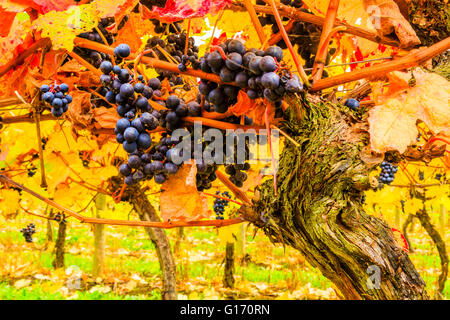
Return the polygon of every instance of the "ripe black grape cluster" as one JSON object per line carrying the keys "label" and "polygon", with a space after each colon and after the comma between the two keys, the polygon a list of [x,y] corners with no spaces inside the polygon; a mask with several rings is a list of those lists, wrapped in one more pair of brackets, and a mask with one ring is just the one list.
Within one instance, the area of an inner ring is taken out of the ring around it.
{"label": "ripe black grape cluster", "polygon": [[31,165],[27,166],[27,173],[28,177],[32,177],[36,174],[37,168],[33,164],[29,164]]}
{"label": "ripe black grape cluster", "polygon": [[162,22],[157,19],[151,19],[151,21],[154,26],[154,31],[159,34],[160,34],[166,33],[166,31],[172,34],[175,33],[179,33],[183,30],[180,24],[182,20],[178,22],[169,24],[165,23]]}
{"label": "ripe black grape cluster", "polygon": [[246,181],[248,177],[245,171],[249,170],[251,165],[247,162],[246,162],[242,164],[231,164],[227,166],[226,165],[225,171],[230,177],[230,181],[239,188],[243,186],[243,182],[245,182]]}
{"label": "ripe black grape cluster", "polygon": [[32,235],[36,232],[34,223],[29,223],[26,228],[21,229],[20,231],[24,237],[26,242],[30,242],[29,243],[33,242]]}
{"label": "ripe black grape cluster", "polygon": [[63,213],[58,212],[54,217],[54,220],[61,223],[66,223],[67,221],[65,214]]}
{"label": "ripe black grape cluster", "polygon": [[268,47],[265,51],[252,48],[247,50],[242,42],[236,39],[228,39],[225,43],[221,44],[213,51],[204,55],[200,60],[200,69],[207,73],[213,73],[219,75],[221,81],[228,83],[235,82],[237,86],[231,85],[219,85],[214,82],[202,80],[199,86],[199,91],[203,94],[210,105],[210,111],[215,111],[221,113],[225,113],[231,105],[237,101],[237,96],[240,89],[245,90],[250,99],[263,98],[263,97],[272,102],[280,101],[285,93],[290,93],[301,92],[303,89],[303,85],[298,77],[280,66],[283,56],[282,48],[275,46]]}
{"label": "ripe black grape cluster", "polygon": [[387,161],[383,161],[380,166],[381,170],[381,172],[378,179],[381,184],[386,184],[390,185],[394,180],[395,178],[395,174],[398,170],[398,166],[394,165]]}
{"label": "ripe black grape cluster", "polygon": [[[129,155],[127,163],[120,165],[119,171],[125,178],[125,184],[130,185],[143,180],[149,180],[153,178],[155,182],[161,184],[165,182],[168,175],[176,174],[179,166],[172,161],[175,153],[181,151],[172,147],[180,141],[172,139],[169,133],[183,125],[181,119],[186,116],[201,116],[201,108],[199,103],[194,101],[187,104],[181,99],[175,95],[170,95],[165,102],[156,98],[162,97],[161,82],[158,78],[152,78],[146,84],[142,76],[138,76],[136,80],[126,69],[115,66],[109,61],[105,61],[99,66],[102,72],[101,81],[107,89],[106,98],[109,102],[118,104],[117,112],[122,118],[117,121],[115,131],[117,142],[123,144],[123,148]],[[152,146],[152,139],[148,132],[157,128],[159,126],[167,129],[168,133],[163,133],[160,141]],[[114,53],[118,58],[126,58],[130,53],[130,47],[125,44],[120,44],[115,48]],[[148,100],[155,98],[154,102],[159,104],[163,107],[160,111],[152,109]],[[211,166],[203,166],[199,163],[198,168],[201,176],[211,168]],[[206,179],[200,179],[202,188],[209,188],[210,184],[205,183]]]}
{"label": "ripe black grape cluster", "polygon": [[[185,71],[187,66],[190,65],[195,69],[199,69],[198,54],[199,49],[195,44],[194,38],[190,37],[188,41],[187,55],[184,54],[187,39],[187,35],[184,31],[183,33],[172,33],[163,39],[157,36],[151,37],[147,42],[146,49],[152,49],[155,54],[157,55],[160,60],[171,62],[167,55],[168,54],[179,64],[178,67],[180,71]],[[171,86],[183,85],[183,80],[177,73],[161,70],[156,70],[160,73],[158,79],[162,80],[167,78]],[[186,87],[185,89],[189,90],[190,88]]]}
{"label": "ripe black grape cluster", "polygon": [[[94,50],[83,48],[75,47],[74,51],[94,66],[98,68],[102,62],[106,60],[110,60],[109,55]],[[107,42],[107,45],[111,45],[114,41],[114,34],[108,31],[108,27],[115,23],[115,19],[113,17],[101,19],[97,27],[100,31]],[[79,34],[79,37],[83,38],[100,43],[104,44],[103,40],[101,36],[95,28],[89,32]],[[128,20],[128,16],[125,16],[118,27],[119,31]]]}
{"label": "ripe black grape cluster", "polygon": [[[224,199],[216,198],[214,202],[213,209],[216,215],[216,220],[224,220],[224,216],[225,208],[227,205],[228,207],[229,201]],[[221,194],[222,196],[227,198],[231,198],[231,196],[228,191],[226,191]],[[220,196],[220,191],[218,191],[217,190],[216,195]]]}
{"label": "ripe black grape cluster", "polygon": [[72,96],[66,93],[69,91],[69,87],[66,83],[62,83],[59,85],[54,84],[49,86],[45,84],[40,87],[40,90],[42,94],[41,99],[50,105],[51,105],[51,111],[52,115],[56,117],[60,117],[68,110],[68,106],[72,101]]}

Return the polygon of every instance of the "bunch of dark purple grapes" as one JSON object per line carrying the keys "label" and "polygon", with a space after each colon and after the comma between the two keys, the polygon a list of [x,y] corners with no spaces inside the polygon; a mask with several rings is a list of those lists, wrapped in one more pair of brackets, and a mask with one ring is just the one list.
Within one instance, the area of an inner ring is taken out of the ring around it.
{"label": "bunch of dark purple grapes", "polygon": [[67,221],[65,214],[59,212],[55,215],[54,220],[60,223],[66,223]]}
{"label": "bunch of dark purple grapes", "polygon": [[[165,39],[155,36],[149,39],[146,45],[146,49],[153,49],[154,52],[160,60],[171,62],[167,57],[166,51],[179,63],[178,67],[180,71],[185,71],[187,66],[190,64],[193,68],[199,69],[198,54],[199,49],[195,44],[194,38],[190,37],[188,41],[187,55],[184,54],[187,39],[187,35],[184,31],[183,33],[173,34],[169,34]],[[183,85],[189,85],[183,83],[183,81],[179,74],[168,71],[158,70],[160,80],[167,78],[171,86]],[[184,89],[188,90],[191,89],[187,87]]]}
{"label": "bunch of dark purple grapes", "polygon": [[[224,220],[224,217],[225,207],[228,206],[229,201],[224,199],[216,198],[214,202],[213,209],[216,214],[216,220]],[[231,198],[231,196],[228,191],[226,191],[222,193],[223,198],[224,197]],[[216,195],[220,195],[220,191],[218,191],[217,190]]]}
{"label": "bunch of dark purple grapes", "polygon": [[167,32],[171,34],[178,33],[182,32],[182,28],[180,24],[182,20],[178,22],[169,24],[165,23],[162,22],[157,19],[151,19],[151,21],[154,26],[154,31],[159,34],[163,34]]}
{"label": "bunch of dark purple grapes", "polygon": [[[140,74],[136,79],[125,69],[113,65],[108,61],[104,61],[100,67],[102,72],[101,81],[107,90],[105,97],[109,102],[118,104],[116,111],[122,118],[118,120],[115,128],[116,140],[123,145],[124,150],[129,154],[127,163],[122,164],[119,168],[119,172],[125,177],[125,183],[129,185],[136,183],[142,180],[149,180],[154,178],[155,182],[161,184],[165,182],[168,176],[177,172],[179,166],[172,161],[175,153],[181,150],[172,148],[180,141],[172,139],[170,134],[173,130],[183,127],[182,118],[188,116],[201,116],[201,107],[199,103],[194,101],[187,104],[181,99],[175,95],[170,95],[165,102],[159,99],[162,95],[161,88],[161,81],[157,78],[152,78],[146,83]],[[163,134],[159,142],[152,146],[152,140],[150,135],[147,131],[155,130],[158,126],[165,128],[168,132]],[[120,44],[115,48],[114,53],[118,60],[128,57],[131,49],[125,44]],[[161,106],[160,110],[153,109],[148,102],[152,100]],[[205,166],[199,165],[199,174],[209,169],[212,166]]]}
{"label": "bunch of dark purple grapes", "polygon": [[52,115],[56,117],[60,117],[68,110],[68,106],[72,101],[72,96],[66,93],[69,91],[69,86],[65,83],[58,85],[55,84],[50,86],[45,84],[40,87],[40,90],[42,94],[41,99],[50,105],[51,105],[51,111]]}
{"label": "bunch of dark purple grapes", "polygon": [[34,223],[29,223],[26,228],[21,229],[20,231],[24,237],[26,242],[30,242],[29,243],[33,242],[32,235],[36,232]]}
{"label": "bunch of dark purple grapes", "polygon": [[[82,57],[87,61],[97,68],[99,67],[102,62],[106,60],[110,60],[109,55],[94,50],[83,48],[75,47],[73,51]],[[114,35],[108,31],[108,27],[115,23],[115,18],[102,18],[97,27],[100,31],[107,42],[107,45],[111,45],[114,41]],[[102,37],[95,28],[93,30],[79,34],[79,37],[83,38],[103,44],[104,44]],[[127,15],[122,21],[119,29],[124,25],[128,18]]]}
{"label": "bunch of dark purple grapes", "polygon": [[395,178],[395,174],[398,170],[398,167],[394,165],[387,161],[383,161],[380,166],[381,170],[381,172],[378,179],[381,184],[386,184],[390,185],[394,180]]}
{"label": "bunch of dark purple grapes", "polygon": [[207,53],[200,59],[200,69],[205,72],[218,74],[222,82],[227,83],[235,82],[236,86],[228,84],[220,85],[214,82],[202,80],[199,86],[199,91],[203,94],[210,105],[210,111],[215,111],[221,113],[225,113],[229,106],[233,105],[237,100],[237,96],[240,89],[245,90],[249,98],[254,99],[263,97],[272,102],[280,101],[285,93],[290,93],[301,92],[303,89],[303,85],[297,75],[293,75],[287,70],[279,67],[283,57],[283,53],[281,48],[276,46],[271,46],[264,51],[255,49],[246,49],[243,43],[238,39],[229,40],[224,43],[219,45],[220,49],[215,49],[213,52]]}

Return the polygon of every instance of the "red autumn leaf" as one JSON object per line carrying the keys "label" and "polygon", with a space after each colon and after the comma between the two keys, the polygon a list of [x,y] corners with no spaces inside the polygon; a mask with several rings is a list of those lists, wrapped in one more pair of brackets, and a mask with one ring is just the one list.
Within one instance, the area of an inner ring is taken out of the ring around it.
{"label": "red autumn leaf", "polygon": [[225,42],[227,39],[227,37],[226,32],[224,32],[218,37],[214,37],[211,44],[212,46],[216,46],[220,44]]}
{"label": "red autumn leaf", "polygon": [[152,11],[148,13],[148,18],[158,18],[162,21],[168,23],[184,19],[194,18],[198,17],[202,17],[209,13],[212,14],[216,14],[220,10],[226,6],[231,4],[231,0],[168,0],[164,8],[157,7],[153,7]]}
{"label": "red autumn leaf", "polygon": [[2,22],[0,25],[0,37],[6,37],[9,33],[10,29],[15,17],[16,13],[14,12],[9,12],[0,7],[0,15],[2,18]]}
{"label": "red autumn leaf", "polygon": [[21,7],[24,11],[27,8],[31,8],[37,10],[39,13],[44,14],[53,10],[58,11],[62,11],[73,5],[76,5],[76,2],[72,0],[54,0],[50,1],[46,0],[10,0],[5,3],[0,4],[2,7],[9,11],[14,11],[18,12],[17,9]]}

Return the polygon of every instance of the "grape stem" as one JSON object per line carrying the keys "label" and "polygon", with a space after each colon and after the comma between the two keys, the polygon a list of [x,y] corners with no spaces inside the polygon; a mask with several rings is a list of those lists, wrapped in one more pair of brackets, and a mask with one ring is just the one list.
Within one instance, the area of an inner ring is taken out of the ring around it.
{"label": "grape stem", "polygon": [[[279,32],[272,36],[268,42],[269,47],[270,46],[275,45],[280,41],[283,40],[283,36],[281,31],[279,31]],[[294,25],[296,21],[294,20],[292,20],[288,22],[288,23],[285,27],[286,32],[290,32],[293,28]]]}
{"label": "grape stem", "polygon": [[269,107],[266,107],[265,114],[265,123],[268,137],[267,137],[269,144],[270,149],[272,166],[273,170],[274,178],[273,177],[274,190],[274,194],[277,195],[277,170],[275,162],[273,150],[270,127],[269,116]]}
{"label": "grape stem", "polygon": [[287,33],[282,23],[282,21],[274,0],[269,0],[270,6],[272,7],[272,11],[284,40],[293,59],[300,77],[304,83],[305,87],[309,87],[309,83],[308,78],[294,50]]}
{"label": "grape stem", "polygon": [[65,213],[77,219],[82,223],[129,226],[136,227],[150,227],[167,229],[179,227],[205,227],[209,226],[220,227],[246,222],[243,218],[238,218],[223,220],[208,220],[186,221],[173,221],[161,222],[139,221],[135,221],[86,217],[51,200],[16,182],[1,174],[0,175],[0,181],[9,184],[26,192]]}
{"label": "grape stem", "polygon": [[[181,72],[176,64],[164,61],[146,56],[141,57],[141,62],[153,68],[160,69],[176,73],[183,74],[211,81],[220,84],[225,84],[220,79],[218,75],[210,73],[206,73],[200,70],[195,70],[188,67],[186,71]],[[74,41],[75,45],[79,47],[85,48],[89,49],[94,50],[108,54],[112,55],[114,50],[112,47],[101,44],[96,42],[81,38],[77,37]],[[134,59],[136,55],[132,53],[130,56],[131,59]],[[226,83],[235,86],[237,85],[233,82],[229,83]]]}
{"label": "grape stem", "polygon": [[410,68],[424,63],[435,56],[450,49],[450,37],[449,37],[429,47],[412,52],[405,56],[392,61],[383,63],[362,69],[323,79],[318,80],[311,88],[312,91],[318,91],[339,85],[358,80],[366,78],[379,77],[393,71],[401,70]]}
{"label": "grape stem", "polygon": [[103,74],[100,70],[96,68],[91,64],[80,56],[74,52],[67,52],[69,56],[76,60],[82,65],[99,77]]}
{"label": "grape stem", "polygon": [[252,22],[255,28],[262,46],[266,43],[266,36],[264,32],[263,28],[258,18],[255,10],[251,1],[252,0],[244,0],[244,4],[250,16]]}
{"label": "grape stem", "polygon": [[[322,78],[322,74],[323,72],[326,59],[328,46],[332,36],[336,31],[333,34],[333,27],[335,23],[339,6],[340,0],[331,0],[328,7],[324,23],[322,30],[320,39],[313,67],[312,75],[313,83]],[[344,27],[337,27],[343,29]]]}
{"label": "grape stem", "polygon": [[16,58],[10,61],[1,67],[0,68],[0,78],[10,70],[19,65],[23,63],[25,59],[35,52],[41,48],[51,45],[51,42],[49,38],[42,38],[33,44]]}
{"label": "grape stem", "polygon": [[244,204],[242,203],[229,198],[224,197],[214,194],[203,192],[202,193],[208,196],[210,196],[220,199],[224,200],[229,201],[242,206]]}
{"label": "grape stem", "polygon": [[247,205],[251,205],[251,202],[246,193],[233,184],[228,178],[225,174],[218,170],[216,170],[215,173],[218,179],[231,191],[232,191],[235,196],[242,201]]}

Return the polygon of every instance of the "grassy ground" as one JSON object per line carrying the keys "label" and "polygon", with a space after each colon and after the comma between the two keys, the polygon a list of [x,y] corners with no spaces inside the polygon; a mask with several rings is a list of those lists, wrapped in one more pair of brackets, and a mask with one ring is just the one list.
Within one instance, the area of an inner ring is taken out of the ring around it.
{"label": "grassy ground", "polygon": [[[0,299],[161,299],[160,267],[153,246],[144,230],[136,228],[120,227],[106,227],[106,251],[104,276],[95,279],[91,275],[93,251],[93,233],[90,226],[69,221],[65,257],[66,269],[55,270],[52,266],[53,257],[52,243],[48,244],[46,240],[46,224],[40,220],[24,216],[7,222],[0,216]],[[321,275],[319,271],[311,267],[299,253],[293,249],[271,244],[260,231],[254,238],[254,229],[250,227],[246,232],[245,257],[242,255],[237,259],[235,273],[236,284],[234,289],[223,288],[222,280],[224,269],[223,261],[225,253],[224,238],[211,228],[184,229],[184,238],[176,249],[179,299],[338,299],[330,281]],[[437,250],[418,224],[410,235],[416,251],[410,256],[426,282],[430,295],[434,295],[437,280],[440,270],[440,262]],[[31,222],[35,222],[37,230],[34,243],[26,244],[19,230]],[[169,230],[168,235],[174,245],[178,236],[178,230]],[[450,287],[447,283],[444,293],[444,299],[450,299]],[[55,234],[57,225],[53,223]]]}

